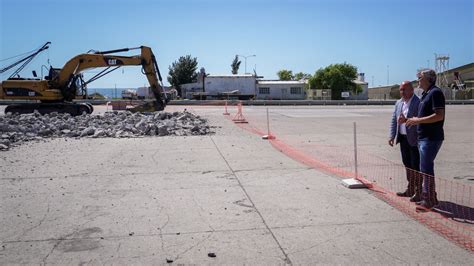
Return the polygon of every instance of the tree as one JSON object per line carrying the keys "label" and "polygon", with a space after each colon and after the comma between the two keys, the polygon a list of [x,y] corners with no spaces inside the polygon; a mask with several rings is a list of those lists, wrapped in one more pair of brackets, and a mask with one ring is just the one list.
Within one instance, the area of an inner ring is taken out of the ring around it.
{"label": "tree", "polygon": [[311,77],[311,75],[306,73],[300,72],[296,73],[294,76],[294,80],[310,79]]}
{"label": "tree", "polygon": [[277,74],[280,80],[286,81],[287,80],[293,80],[293,78],[294,78],[291,70],[286,70],[284,69],[279,71],[278,70]]}
{"label": "tree", "polygon": [[238,74],[239,66],[240,68],[241,61],[238,60],[238,55],[236,55],[231,65],[232,71],[231,73],[235,75],[236,74]]}
{"label": "tree", "polygon": [[167,79],[170,84],[177,89],[179,97],[182,97],[182,93],[180,85],[183,84],[196,82],[197,80],[198,73],[196,72],[198,63],[196,58],[192,58],[190,54],[185,56],[181,56],[177,61],[173,62],[171,66],[169,66],[169,75]]}
{"label": "tree", "polygon": [[360,92],[362,90],[360,86],[356,85],[353,81],[357,76],[357,68],[350,64],[344,63],[342,64],[332,64],[325,68],[318,69],[313,77],[309,81],[311,88],[315,89],[321,89],[325,90],[330,89],[333,100],[341,99],[341,92],[344,91]]}

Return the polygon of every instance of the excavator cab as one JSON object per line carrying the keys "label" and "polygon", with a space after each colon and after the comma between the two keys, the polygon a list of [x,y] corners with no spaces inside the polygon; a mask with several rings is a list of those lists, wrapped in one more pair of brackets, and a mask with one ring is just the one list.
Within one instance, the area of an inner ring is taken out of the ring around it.
{"label": "excavator cab", "polygon": [[46,80],[51,80],[57,78],[59,75],[59,73],[61,69],[59,68],[53,68],[51,65],[48,72],[48,75],[43,78]]}

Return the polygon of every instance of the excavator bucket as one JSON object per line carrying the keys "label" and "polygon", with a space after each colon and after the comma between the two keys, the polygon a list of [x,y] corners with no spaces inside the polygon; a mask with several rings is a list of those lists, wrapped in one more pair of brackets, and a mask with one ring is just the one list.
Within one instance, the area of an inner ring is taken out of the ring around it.
{"label": "excavator bucket", "polygon": [[164,104],[159,101],[152,101],[150,102],[145,102],[144,104],[138,105],[132,108],[127,108],[128,111],[135,112],[151,112],[160,111],[164,110]]}

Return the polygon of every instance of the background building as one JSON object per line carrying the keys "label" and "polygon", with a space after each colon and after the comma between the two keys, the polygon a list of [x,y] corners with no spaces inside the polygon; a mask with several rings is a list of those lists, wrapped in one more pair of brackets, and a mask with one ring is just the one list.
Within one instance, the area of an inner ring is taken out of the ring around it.
{"label": "background building", "polygon": [[327,89],[326,90],[316,89],[309,89],[308,92],[307,99],[316,100],[331,100],[332,95],[331,94],[331,90]]}
{"label": "background building", "polygon": [[363,90],[359,93],[356,93],[350,92],[350,96],[346,99],[351,100],[368,100],[368,82],[365,81],[365,74],[363,73],[359,73],[357,79],[352,81],[357,85],[361,87],[360,88]]}
{"label": "background building", "polygon": [[292,81],[270,80],[257,80],[257,99],[267,100],[303,100],[307,98],[306,93],[305,86],[307,82],[305,81]]}
{"label": "background building", "polygon": [[[346,92],[347,97],[342,98],[344,99],[349,100],[365,100],[369,99],[368,93],[369,93],[368,87],[368,83],[365,80],[365,74],[363,73],[359,73],[357,79],[353,80],[353,84],[354,83],[361,87],[362,91],[358,93],[355,93],[351,91]],[[312,89],[308,90],[308,94],[307,98],[309,99],[316,100],[331,100],[332,95],[332,91],[329,89],[324,90],[316,88],[310,88]]]}
{"label": "background building", "polygon": [[[445,95],[446,99],[453,100],[470,99],[474,99],[474,63],[470,63],[465,65],[447,70],[438,74],[438,77],[442,76],[446,78],[444,84],[441,88]],[[392,84],[392,85],[373,87],[368,89],[368,93],[369,99],[396,99],[400,98],[398,90],[399,90],[399,84]],[[418,89],[418,80],[413,80],[412,84],[415,89],[415,95],[421,96],[422,89]]]}
{"label": "background building", "polygon": [[291,81],[269,80],[260,80],[257,76],[250,74],[242,75],[209,75],[203,80],[194,83],[190,83],[181,85],[183,97],[187,99],[225,99],[229,98],[248,99],[263,99],[286,100],[302,100],[306,99],[306,93],[305,89],[306,81]]}
{"label": "background building", "polygon": [[247,74],[242,75],[209,75],[195,83],[190,83],[181,85],[182,93],[183,97],[187,99],[224,99],[230,97],[235,97],[243,99],[255,98],[256,92],[256,86],[257,80],[255,75]]}

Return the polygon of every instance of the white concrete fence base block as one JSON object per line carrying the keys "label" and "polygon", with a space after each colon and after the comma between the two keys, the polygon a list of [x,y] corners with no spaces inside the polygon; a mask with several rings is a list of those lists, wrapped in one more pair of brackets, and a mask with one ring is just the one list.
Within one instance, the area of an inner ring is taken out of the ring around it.
{"label": "white concrete fence base block", "polygon": [[349,178],[351,179],[346,179],[342,180],[342,184],[347,187],[351,189],[362,188],[367,188],[367,186],[358,180],[353,178]]}

